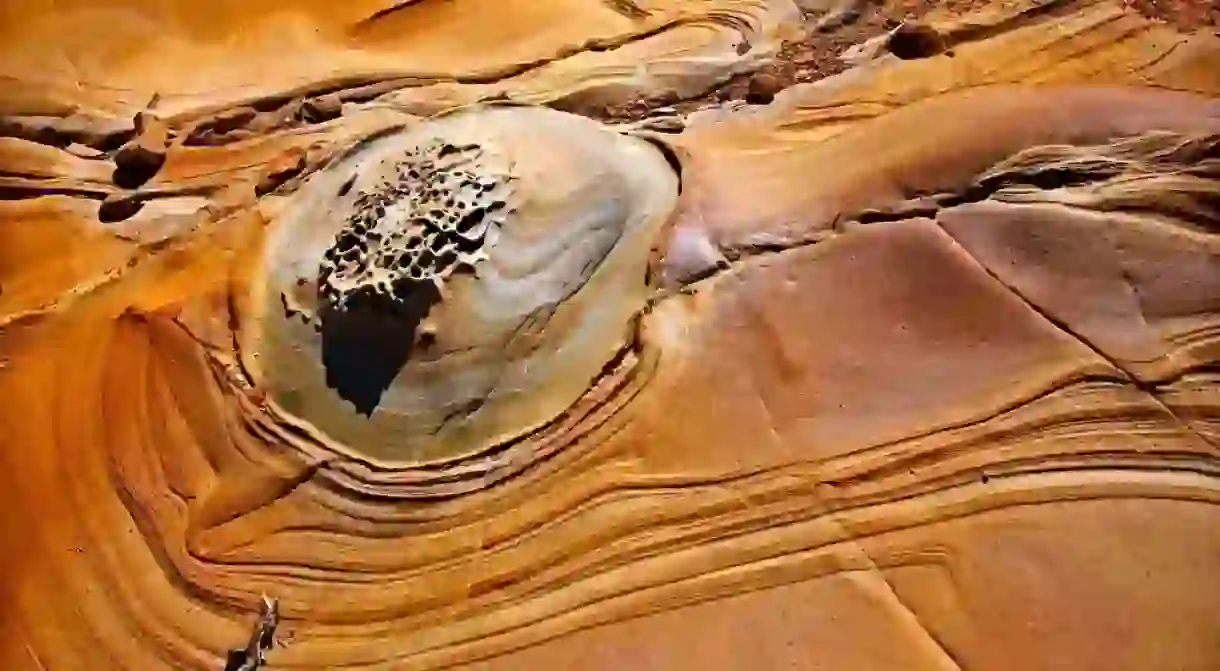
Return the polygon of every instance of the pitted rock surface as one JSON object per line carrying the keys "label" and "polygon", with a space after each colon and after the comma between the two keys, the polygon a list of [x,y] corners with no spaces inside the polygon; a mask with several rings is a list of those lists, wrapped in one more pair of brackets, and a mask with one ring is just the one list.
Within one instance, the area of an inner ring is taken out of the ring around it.
{"label": "pitted rock surface", "polygon": [[470,269],[485,256],[483,249],[491,231],[505,222],[508,177],[489,174],[479,162],[481,150],[477,145],[457,146],[438,141],[410,150],[378,184],[356,195],[349,220],[324,255],[317,280],[320,304],[340,313],[353,309],[408,310],[413,297],[430,285],[439,290],[448,276],[459,269]]}
{"label": "pitted rock surface", "polygon": [[[631,319],[646,301],[649,251],[677,196],[678,178],[656,145],[617,132],[590,119],[543,108],[493,104],[463,110],[366,138],[307,180],[272,225],[255,285],[260,304],[241,331],[246,369],[277,406],[344,448],[367,457],[410,463],[474,453],[517,438],[560,414],[631,341]],[[556,384],[556,370],[574,377]]]}

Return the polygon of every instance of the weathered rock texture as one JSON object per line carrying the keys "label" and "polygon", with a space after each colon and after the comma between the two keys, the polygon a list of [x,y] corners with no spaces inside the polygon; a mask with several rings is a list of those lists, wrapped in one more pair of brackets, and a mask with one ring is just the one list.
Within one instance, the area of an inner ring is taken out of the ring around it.
{"label": "weathered rock texture", "polygon": [[1206,29],[1188,35],[1112,2],[995,3],[961,17],[932,14],[914,31],[935,48],[892,47],[892,34],[854,48],[843,74],[783,90],[756,83],[753,102],[610,125],[585,117],[647,98],[688,99],[773,57],[805,11],[847,11],[779,0],[517,1],[127,3],[121,8],[63,0],[0,10],[0,370],[0,668],[16,671],[141,669],[910,669],[1210,671],[1220,667],[1220,41]]}

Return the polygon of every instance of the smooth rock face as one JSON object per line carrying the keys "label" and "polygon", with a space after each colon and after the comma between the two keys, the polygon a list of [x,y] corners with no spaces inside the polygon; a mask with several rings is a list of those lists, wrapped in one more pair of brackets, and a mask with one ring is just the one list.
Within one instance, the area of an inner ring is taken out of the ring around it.
{"label": "smooth rock face", "polygon": [[[947,49],[854,52],[855,67],[829,80],[779,91],[769,103],[614,126],[578,114],[645,93],[688,95],[774,52],[796,13],[784,2],[426,2],[410,3],[221,3],[206,10],[180,3],[4,8],[0,141],[0,670],[441,669],[1198,670],[1220,669],[1220,139],[1220,37],[1179,34],[1111,2],[1000,4],[961,18],[924,18]],[[49,35],[93,35],[69,48]]]}

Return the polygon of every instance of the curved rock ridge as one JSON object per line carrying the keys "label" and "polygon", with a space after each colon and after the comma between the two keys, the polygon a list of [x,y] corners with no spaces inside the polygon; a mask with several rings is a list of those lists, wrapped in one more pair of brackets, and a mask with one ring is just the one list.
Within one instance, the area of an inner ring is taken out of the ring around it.
{"label": "curved rock ridge", "polygon": [[[402,87],[436,89],[413,96],[423,109],[435,110],[453,103],[453,98],[487,94],[508,88],[571,96],[573,104],[630,101],[643,93],[669,88],[690,96],[773,55],[800,12],[791,0],[564,0],[530,3],[486,3],[475,0],[360,0],[339,5],[320,2],[221,2],[203,10],[194,2],[147,0],[104,5],[89,0],[64,0],[53,3],[23,3],[0,12],[0,37],[6,45],[0,64],[8,79],[0,103],[4,114],[126,120],[155,97],[161,115],[184,120],[277,97],[283,101],[364,86],[366,98]],[[90,35],[88,40],[63,40],[63,35]],[[473,48],[454,50],[454,45],[467,43]]]}
{"label": "curved rock ridge", "polygon": [[587,119],[544,109],[498,106],[454,113],[369,140],[310,179],[271,227],[255,300],[261,303],[242,330],[242,354],[254,385],[266,390],[277,407],[369,459],[406,464],[471,455],[514,440],[553,420],[575,402],[634,341],[634,321],[648,298],[647,267],[654,239],[675,205],[679,178],[654,145],[610,131]]}
{"label": "curved rock ridge", "polygon": [[[296,115],[263,95],[299,80],[326,87],[338,37],[304,30],[293,52],[256,39],[278,25],[258,2],[217,5],[215,26],[173,3],[131,4],[165,33],[188,32],[210,46],[213,92],[143,109],[148,91],[186,69],[180,39],[123,47],[102,35],[53,67],[0,81],[0,98],[27,112],[59,99],[94,124],[4,116],[0,182],[0,669],[241,671],[635,669],[1116,669],[1213,671],[1220,663],[1220,214],[1220,38],[1180,35],[1110,2],[1004,4],[961,19],[949,50],[905,60],[874,52],[837,78],[791,88],[766,105],[706,111],[666,124],[610,126],[557,109],[495,102],[414,115],[470,100],[463,83],[396,90],[377,100],[343,89]],[[583,39],[570,3],[277,5],[337,33],[380,11],[351,41],[354,59],[424,52],[511,68],[522,56]],[[594,41],[589,56],[564,59],[561,76],[521,73],[488,83],[572,110],[570,91],[642,53]],[[759,2],[615,3],[597,6],[639,30],[673,10],[719,13],[706,38],[780,5]],[[659,86],[656,74],[722,71],[699,47],[658,31],[670,57],[641,80],[625,65],[615,76]],[[26,39],[2,52],[6,62],[28,61],[45,26],[79,21],[83,5],[66,2],[62,18],[33,8]],[[243,80],[260,82],[257,110],[224,109]],[[82,67],[81,87],[31,86],[33,75],[53,77]],[[222,22],[243,16],[250,34]]]}
{"label": "curved rock ridge", "polygon": [[[726,253],[756,245],[786,245],[817,238],[854,215],[857,211],[962,187],[990,165],[1024,149],[1041,144],[1096,144],[1151,129],[1188,131],[1217,129],[1220,117],[1212,71],[1218,38],[1205,32],[1187,37],[1111,2],[1083,2],[1076,12],[1048,13],[1055,3],[1030,2],[990,6],[973,15],[937,24],[941,32],[988,36],[959,43],[953,53],[906,61],[884,53],[844,73],[819,82],[797,85],[779,95],[773,104],[745,109],[711,109],[690,115],[688,131],[672,138],[685,157],[683,183],[693,195],[684,202],[695,221],[709,221],[709,234]],[[839,168],[813,183],[802,177],[809,164],[833,162]],[[705,178],[721,187],[703,190],[696,185]],[[751,191],[744,196],[729,186],[736,183]],[[967,133],[966,129],[988,127],[991,133]],[[1045,118],[1045,124],[1030,124],[1030,117]]]}

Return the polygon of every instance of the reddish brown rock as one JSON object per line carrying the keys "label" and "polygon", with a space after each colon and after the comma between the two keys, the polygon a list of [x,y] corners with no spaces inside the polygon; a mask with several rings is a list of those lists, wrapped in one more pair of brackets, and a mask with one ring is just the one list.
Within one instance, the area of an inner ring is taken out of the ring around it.
{"label": "reddish brown rock", "polygon": [[103,223],[114,223],[131,218],[143,207],[143,203],[139,198],[125,195],[114,194],[103,200],[99,207],[98,214],[99,221]]}
{"label": "reddish brown rock", "polygon": [[784,86],[779,79],[770,73],[759,73],[752,77],[749,82],[745,98],[748,103],[755,104],[766,104],[771,102],[774,97]]}
{"label": "reddish brown rock", "polygon": [[141,113],[136,118],[135,127],[136,137],[119,148],[113,159],[116,167],[113,177],[115,185],[125,189],[135,189],[151,179],[158,172],[165,161],[169,138],[169,129],[163,121],[147,113]]}

